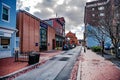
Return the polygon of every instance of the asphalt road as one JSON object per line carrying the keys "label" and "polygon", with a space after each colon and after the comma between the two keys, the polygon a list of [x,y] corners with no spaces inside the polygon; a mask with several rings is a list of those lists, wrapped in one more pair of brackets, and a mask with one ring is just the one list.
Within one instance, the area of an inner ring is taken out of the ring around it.
{"label": "asphalt road", "polygon": [[15,78],[14,80],[68,80],[70,78],[70,74],[75,62],[76,62],[77,58],[80,54],[81,48],[82,47],[78,46],[76,48],[66,51],[58,55],[57,55],[49,60],[44,64],[33,70],[29,72]]}

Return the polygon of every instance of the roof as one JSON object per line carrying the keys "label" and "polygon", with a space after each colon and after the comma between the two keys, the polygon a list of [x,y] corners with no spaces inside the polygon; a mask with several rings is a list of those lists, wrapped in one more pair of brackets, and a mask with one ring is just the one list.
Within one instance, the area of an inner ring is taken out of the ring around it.
{"label": "roof", "polygon": [[21,12],[26,14],[40,21],[40,20],[42,20],[37,17],[24,10],[18,10],[18,12]]}

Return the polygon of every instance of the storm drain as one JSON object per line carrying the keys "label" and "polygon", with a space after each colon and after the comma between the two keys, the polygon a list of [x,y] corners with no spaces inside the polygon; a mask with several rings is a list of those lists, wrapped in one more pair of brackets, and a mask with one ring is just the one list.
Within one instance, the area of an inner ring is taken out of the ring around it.
{"label": "storm drain", "polygon": [[59,57],[54,57],[49,60],[54,60],[58,58]]}
{"label": "storm drain", "polygon": [[62,57],[62,58],[58,60],[60,61],[66,61],[70,58],[68,57]]}

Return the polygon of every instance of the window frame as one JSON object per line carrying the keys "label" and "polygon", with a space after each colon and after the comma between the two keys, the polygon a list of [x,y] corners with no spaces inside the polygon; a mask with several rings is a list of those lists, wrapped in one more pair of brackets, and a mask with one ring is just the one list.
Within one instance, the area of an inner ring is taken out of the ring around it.
{"label": "window frame", "polygon": [[99,16],[101,17],[105,16],[105,13],[100,13]]}
{"label": "window frame", "polygon": [[101,7],[98,7],[99,12],[100,11],[105,9],[105,7],[103,6],[99,6]]}
{"label": "window frame", "polygon": [[92,7],[92,11],[95,11],[95,9],[96,8]]}
{"label": "window frame", "polygon": [[[10,22],[10,6],[9,6],[4,3],[2,3],[2,11],[1,16],[1,20],[5,22]],[[3,19],[3,8],[6,8],[8,11],[8,20]]]}
{"label": "window frame", "polygon": [[95,14],[93,12],[92,17],[95,17]]}

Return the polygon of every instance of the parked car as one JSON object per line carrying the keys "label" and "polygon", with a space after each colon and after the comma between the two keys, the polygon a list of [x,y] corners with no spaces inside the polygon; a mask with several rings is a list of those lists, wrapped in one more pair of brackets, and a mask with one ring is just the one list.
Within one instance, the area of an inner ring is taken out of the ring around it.
{"label": "parked car", "polygon": [[66,44],[63,46],[63,50],[69,50],[69,46]]}
{"label": "parked car", "polygon": [[104,46],[105,51],[106,50],[110,50],[111,48],[111,44],[110,43],[106,43]]}

